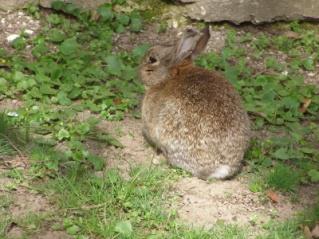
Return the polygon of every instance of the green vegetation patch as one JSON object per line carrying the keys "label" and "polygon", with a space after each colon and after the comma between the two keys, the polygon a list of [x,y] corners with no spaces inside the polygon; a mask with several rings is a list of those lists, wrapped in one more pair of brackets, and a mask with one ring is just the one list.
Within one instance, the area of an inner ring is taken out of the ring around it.
{"label": "green vegetation patch", "polygon": [[[15,112],[14,120],[16,125],[26,127],[34,134],[43,136],[39,141],[47,147],[52,147],[56,144],[66,142],[67,146],[67,160],[76,162],[80,164],[85,163],[98,170],[103,166],[99,158],[90,154],[83,143],[88,137],[116,147],[121,147],[120,143],[109,134],[93,130],[99,121],[90,118],[81,122],[76,117],[78,113],[86,110],[100,115],[102,119],[113,120],[121,120],[128,111],[135,109],[143,92],[143,88],[138,79],[136,69],[139,61],[147,49],[148,45],[142,45],[136,48],[131,52],[117,52],[112,43],[113,36],[124,31],[139,32],[142,28],[142,19],[139,12],[133,9],[129,11],[120,10],[125,1],[114,0],[99,7],[96,15],[84,11],[73,4],[56,1],[52,6],[55,11],[45,14],[36,7],[28,6],[28,12],[39,19],[43,25],[41,32],[32,38],[22,35],[11,45],[17,50],[10,54],[1,49],[0,57],[6,66],[0,69],[0,92],[1,98],[14,98],[23,101],[24,107]],[[44,161],[36,166],[42,165],[52,171],[61,160],[50,161],[50,157],[39,157],[40,153],[32,152],[33,157]]]}
{"label": "green vegetation patch", "polygon": [[116,170],[107,171],[103,176],[98,176],[84,174],[80,175],[71,173],[64,177],[60,177],[49,183],[49,187],[54,189],[57,193],[55,199],[57,203],[65,214],[64,227],[68,233],[77,237],[81,236],[85,238],[91,233],[98,237],[105,238],[119,237],[120,238],[213,238],[245,238],[245,234],[239,227],[222,224],[218,224],[211,230],[192,229],[184,226],[179,223],[174,212],[168,212],[164,209],[171,204],[171,199],[166,193],[171,181],[175,177],[170,170],[169,172],[159,168],[138,168],[131,171],[130,180],[126,180],[121,177]]}

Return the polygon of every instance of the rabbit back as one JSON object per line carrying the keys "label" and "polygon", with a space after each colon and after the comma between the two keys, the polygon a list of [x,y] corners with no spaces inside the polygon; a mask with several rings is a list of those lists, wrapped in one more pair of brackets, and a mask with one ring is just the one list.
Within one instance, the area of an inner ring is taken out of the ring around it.
{"label": "rabbit back", "polygon": [[142,117],[144,125],[144,133],[148,139],[162,151],[172,165],[182,168],[203,179],[212,178],[225,178],[230,177],[240,170],[242,160],[249,141],[249,120],[247,114],[241,105],[241,100],[239,95],[227,80],[215,73],[187,64],[176,67],[171,70],[170,79],[147,90],[146,94],[143,101],[142,112]]}

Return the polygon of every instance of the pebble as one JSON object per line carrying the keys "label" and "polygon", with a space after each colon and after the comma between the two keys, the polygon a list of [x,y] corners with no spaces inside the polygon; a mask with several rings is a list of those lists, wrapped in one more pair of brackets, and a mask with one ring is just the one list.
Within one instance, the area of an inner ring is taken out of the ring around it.
{"label": "pebble", "polygon": [[25,29],[27,30],[24,30],[24,33],[30,36],[31,35],[35,32],[34,31],[29,29]]}
{"label": "pebble", "polygon": [[6,38],[9,43],[13,42],[13,41],[19,37],[19,35],[17,34],[12,34],[10,35]]}
{"label": "pebble", "polygon": [[19,116],[17,112],[8,112],[7,115],[11,117],[18,117]]}
{"label": "pebble", "polygon": [[287,76],[288,75],[288,71],[286,70],[282,72],[282,75]]}

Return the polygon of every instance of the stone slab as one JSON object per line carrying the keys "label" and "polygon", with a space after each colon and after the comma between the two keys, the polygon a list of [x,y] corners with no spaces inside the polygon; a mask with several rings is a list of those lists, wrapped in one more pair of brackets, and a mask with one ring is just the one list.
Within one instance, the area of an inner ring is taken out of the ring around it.
{"label": "stone slab", "polygon": [[[48,8],[50,8],[51,4],[54,0],[0,0],[0,10],[7,11],[16,9],[20,9],[31,3],[38,4],[43,7]],[[110,0],[62,0],[65,2],[71,2],[84,9],[94,9],[103,4],[103,3],[110,2]]]}
{"label": "stone slab", "polygon": [[238,24],[245,22],[251,22],[255,24],[266,22],[271,22],[281,20],[296,20],[300,19],[307,20],[319,20],[319,0],[191,0],[194,2],[189,4],[190,0],[179,0],[180,2],[185,3],[185,14],[193,19],[200,20],[207,22],[216,22],[229,21]]}

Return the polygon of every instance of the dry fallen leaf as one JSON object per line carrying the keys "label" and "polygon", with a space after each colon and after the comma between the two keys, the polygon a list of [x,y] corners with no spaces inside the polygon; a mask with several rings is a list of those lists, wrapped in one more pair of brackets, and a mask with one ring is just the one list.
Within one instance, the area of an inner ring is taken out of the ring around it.
{"label": "dry fallen leaf", "polygon": [[270,190],[270,191],[267,192],[267,195],[270,200],[274,203],[278,203],[279,201],[279,197],[277,193],[275,192]]}
{"label": "dry fallen leaf", "polygon": [[301,113],[305,113],[307,109],[311,103],[311,99],[305,99],[303,102],[303,103],[299,110]]}
{"label": "dry fallen leaf", "polygon": [[311,232],[312,238],[317,239],[319,238],[319,224],[316,224],[316,225],[312,230]]}
{"label": "dry fallen leaf", "polygon": [[304,230],[302,231],[304,231],[304,235],[306,239],[312,239],[312,234],[308,226],[304,226]]}

